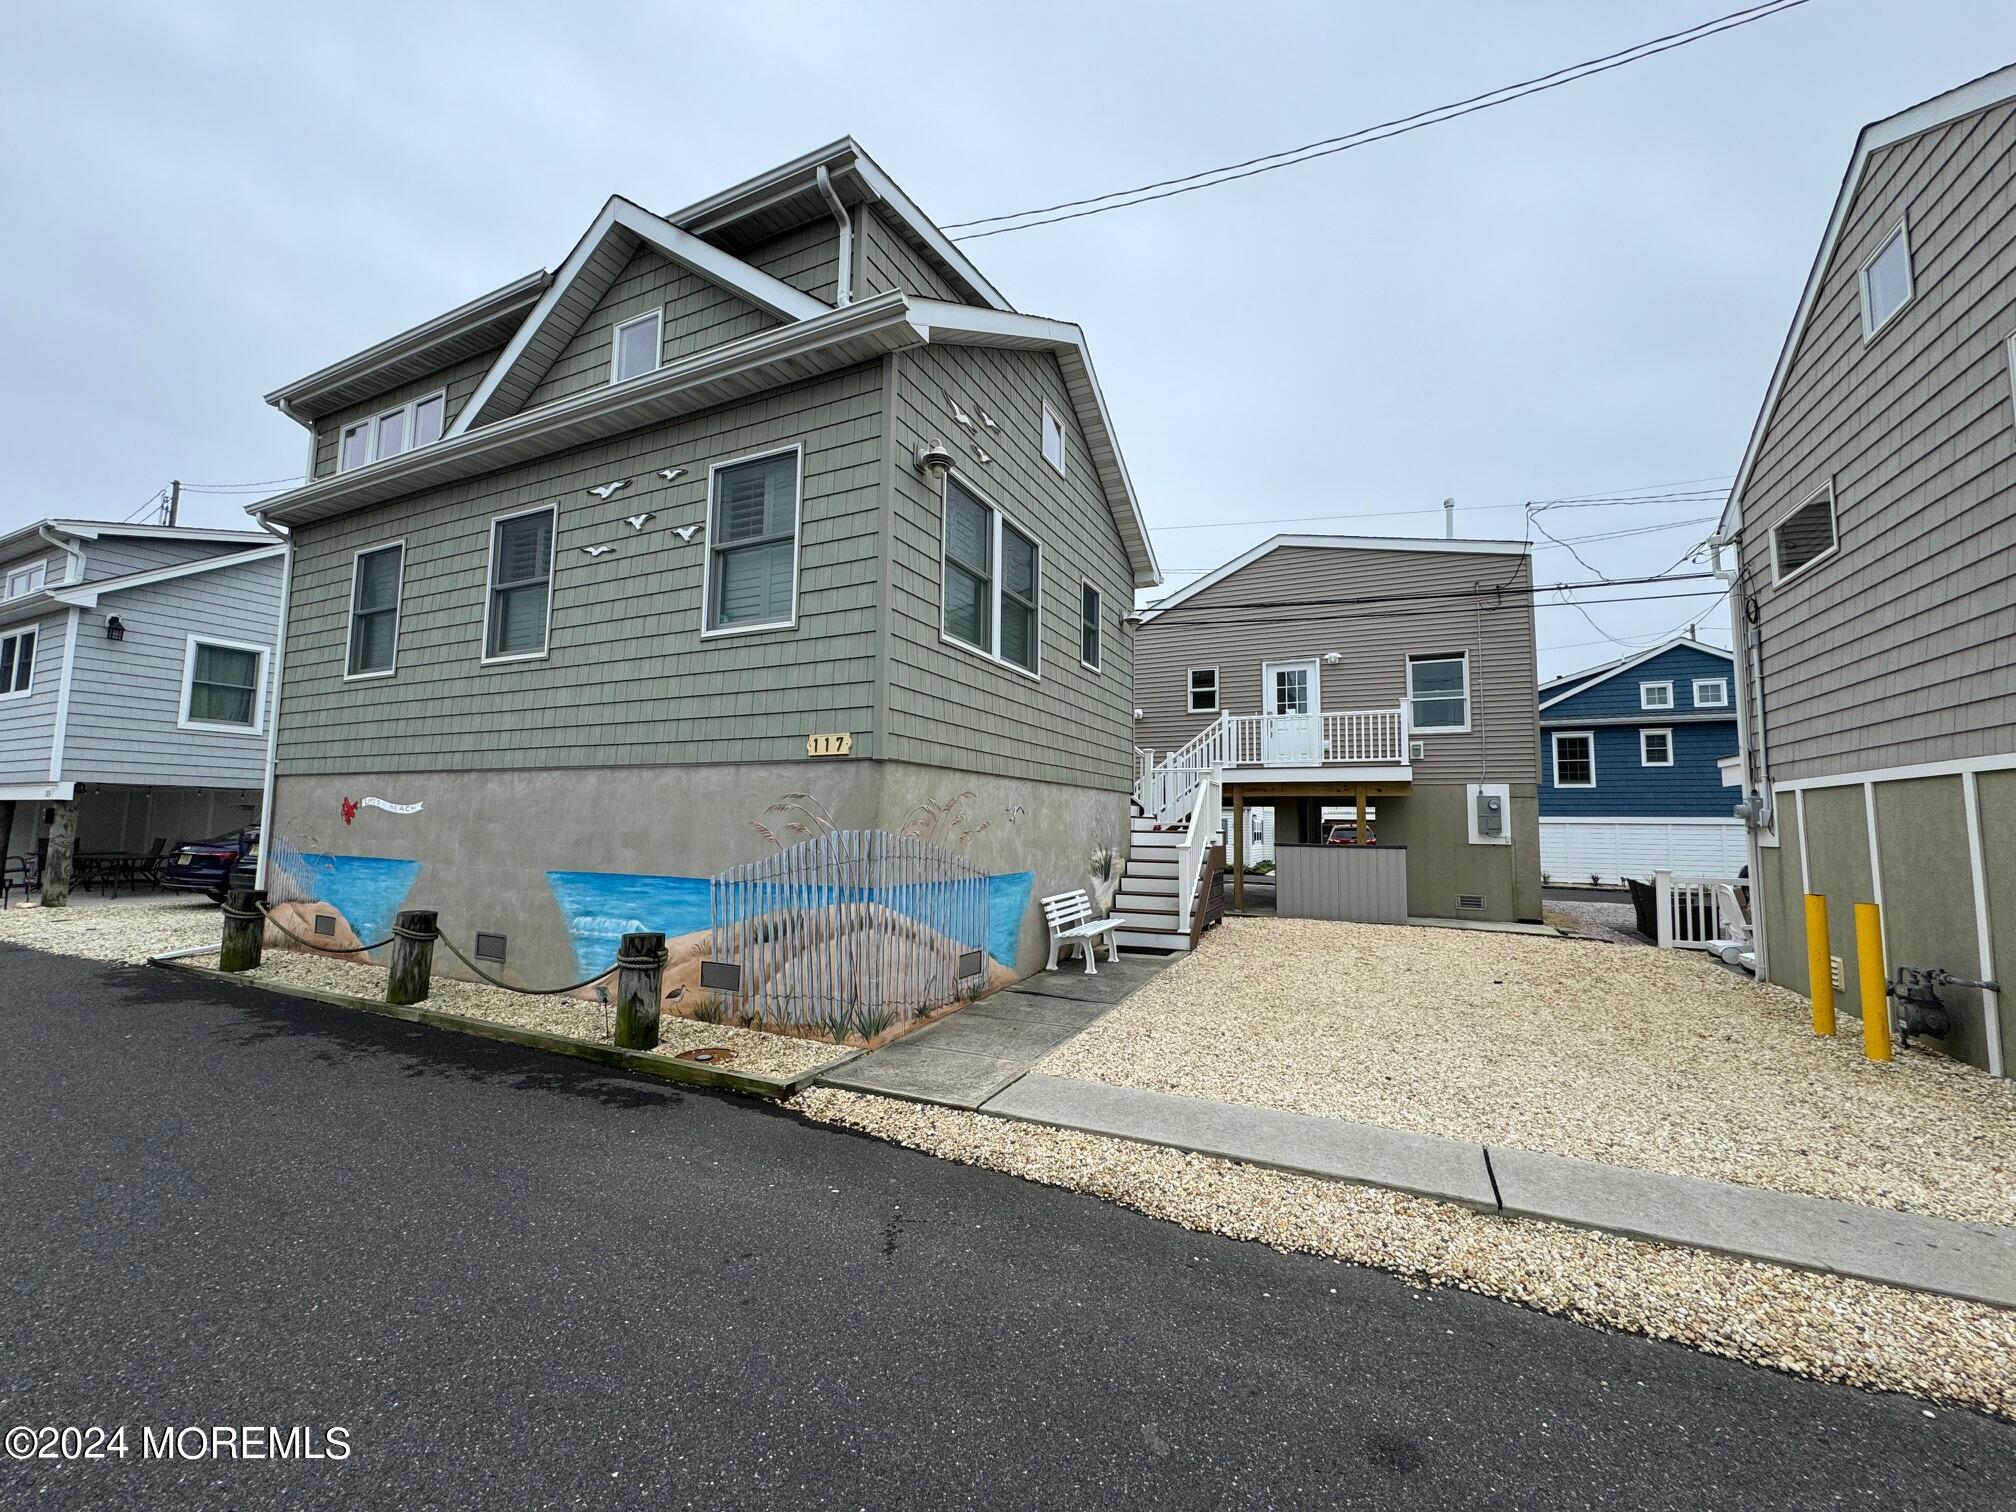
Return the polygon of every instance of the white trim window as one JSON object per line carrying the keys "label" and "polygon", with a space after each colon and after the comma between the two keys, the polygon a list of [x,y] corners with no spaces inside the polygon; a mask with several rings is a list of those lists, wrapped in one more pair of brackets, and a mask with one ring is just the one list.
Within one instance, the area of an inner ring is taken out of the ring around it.
{"label": "white trim window", "polygon": [[1771,542],[1774,585],[1789,581],[1836,553],[1839,544],[1833,487],[1831,479],[1777,521],[1771,528]]}
{"label": "white trim window", "polygon": [[710,510],[703,587],[703,636],[792,628],[795,624],[803,448],[794,448],[710,467]]}
{"label": "white trim window", "polygon": [[8,570],[0,582],[0,602],[9,601],[23,597],[41,590],[46,585],[49,565],[47,558],[19,565]]}
{"label": "white trim window", "polygon": [[399,616],[403,577],[403,541],[358,551],[353,560],[353,582],[345,679],[391,676],[396,667]]}
{"label": "white trim window", "polygon": [[1467,733],[1471,727],[1467,651],[1450,654],[1410,655],[1407,660],[1407,677],[1411,727],[1418,733]]}
{"label": "white trim window", "polygon": [[955,476],[948,475],[945,482],[942,557],[943,583],[942,638],[1034,677],[1039,673],[1041,551],[1035,539],[1008,521],[1004,513]]}
{"label": "white trim window", "polygon": [[1859,275],[1863,337],[1866,342],[1874,338],[1912,299],[1915,294],[1907,223],[1900,219],[1861,267]]}
{"label": "white trim window", "polygon": [[32,692],[34,668],[39,637],[39,626],[27,626],[0,636],[0,700],[25,698]]}
{"label": "white trim window", "polygon": [[1553,786],[1559,789],[1593,789],[1596,785],[1593,731],[1552,731],[1551,735],[1552,771]]}
{"label": "white trim window", "polygon": [[1103,646],[1103,593],[1087,579],[1081,586],[1081,607],[1080,664],[1095,673],[1101,671]]}
{"label": "white trim window", "polygon": [[1697,678],[1692,681],[1691,692],[1693,705],[1697,709],[1721,709],[1730,707],[1729,684],[1727,678]]}
{"label": "white trim window", "polygon": [[439,440],[445,427],[445,388],[341,428],[338,439],[337,471],[344,472]]}
{"label": "white trim window", "polygon": [[1675,684],[1670,680],[1643,681],[1639,685],[1641,711],[1671,711],[1675,706]]}
{"label": "white trim window", "polygon": [[2012,419],[2016,419],[2016,335],[2012,335],[2006,345],[2007,365],[2012,413]]}
{"label": "white trim window", "polygon": [[269,646],[191,635],[187,639],[178,728],[257,735],[263,731],[264,697]]}
{"label": "white trim window", "polygon": [[543,658],[547,654],[550,635],[554,539],[557,511],[552,504],[494,519],[491,524],[485,612],[483,663],[492,664]]}
{"label": "white trim window", "polygon": [[1674,765],[1673,748],[1673,731],[1669,728],[1640,728],[1641,765],[1647,767],[1670,767]]}
{"label": "white trim window", "polygon": [[1067,470],[1067,456],[1065,432],[1062,420],[1046,402],[1043,407],[1041,448],[1044,459],[1062,476]]}
{"label": "white trim window", "polygon": [[1188,713],[1214,713],[1220,710],[1219,699],[1218,670],[1216,666],[1188,668]]}
{"label": "white trim window", "polygon": [[663,309],[659,308],[617,324],[612,331],[611,383],[619,383],[656,371],[662,362]]}

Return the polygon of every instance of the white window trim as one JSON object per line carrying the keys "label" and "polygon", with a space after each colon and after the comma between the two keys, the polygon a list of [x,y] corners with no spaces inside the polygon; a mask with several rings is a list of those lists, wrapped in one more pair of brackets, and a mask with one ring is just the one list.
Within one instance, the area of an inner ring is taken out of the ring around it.
{"label": "white window trim", "polygon": [[[612,384],[634,380],[659,370],[664,364],[663,351],[664,307],[660,306],[618,323],[611,329],[611,349],[609,380]],[[626,376],[619,376],[618,368],[624,332],[630,328],[648,321],[657,323],[657,338],[653,347],[653,361],[651,367]]]}
{"label": "white window trim", "polygon": [[[1042,584],[1046,549],[1037,534],[1013,517],[965,475],[953,469],[940,489],[940,517],[941,529],[938,597],[940,612],[940,642],[1033,681],[1041,682],[1043,611],[1048,597]],[[944,595],[945,562],[949,543],[949,483],[955,479],[991,512],[992,522],[990,587],[992,594],[990,629],[993,649],[980,648],[950,635],[947,629]],[[1029,540],[1035,550],[1036,618],[1032,648],[1035,653],[1036,668],[1025,668],[998,654],[1001,632],[1002,571],[1001,540],[1004,523]]]}
{"label": "white window trim", "polygon": [[[191,633],[187,635],[178,720],[179,729],[253,736],[264,735],[268,671],[271,655],[271,646],[236,641],[204,634]],[[253,723],[246,725],[193,719],[190,715],[194,664],[199,645],[257,653],[258,661],[253,702]]]}
{"label": "white window trim", "polygon": [[[1216,665],[1189,667],[1186,672],[1186,711],[1190,713],[1221,713],[1221,694],[1219,669]],[[1195,695],[1191,680],[1195,673],[1201,671],[1209,671],[1212,675],[1212,686],[1211,701],[1209,705],[1200,707],[1195,702]]]}
{"label": "white window trim", "polygon": [[[1467,650],[1456,652],[1424,653],[1407,653],[1404,687],[1409,738],[1424,738],[1436,736],[1472,733],[1474,721],[1474,708]],[[1414,721],[1414,707],[1415,695],[1412,680],[1412,667],[1417,662],[1445,661],[1460,658],[1463,667],[1464,723],[1459,726],[1417,726]]]}
{"label": "white window trim", "polygon": [[[547,659],[550,654],[553,604],[557,593],[557,572],[559,561],[557,501],[490,517],[487,527],[486,571],[483,595],[484,607],[480,646],[482,653],[479,664],[483,666],[509,665]],[[495,550],[498,526],[502,523],[541,513],[552,513],[554,521],[551,540],[546,618],[540,651],[494,656],[488,653],[488,631],[495,588]]]}
{"label": "white window trim", "polygon": [[[1550,779],[1555,789],[1574,790],[1589,790],[1597,787],[1594,734],[1593,730],[1549,731],[1551,739],[1550,754],[1551,758]],[[1559,745],[1563,738],[1582,739],[1588,741],[1590,778],[1586,783],[1564,783],[1560,777],[1560,764]]]}
{"label": "white window trim", "polygon": [[[1857,276],[1864,344],[1868,344],[1915,300],[1915,274],[1907,217],[1901,215],[1878,241],[1874,251],[1861,263]],[[1869,271],[1893,241],[1902,237],[1906,278],[1904,299],[1881,321],[1873,323],[1869,289]]]}
{"label": "white window trim", "polygon": [[[1043,460],[1062,476],[1067,476],[1069,434],[1061,418],[1045,400],[1042,408],[1043,418],[1043,430],[1039,438],[1039,450],[1042,454]],[[1058,456],[1054,460],[1049,457],[1047,447],[1047,435],[1054,424],[1059,437]]]}
{"label": "white window trim", "polygon": [[[0,573],[0,602],[10,602],[46,590],[50,584],[50,569],[52,558],[44,558],[20,562]],[[6,581],[19,573],[30,572],[39,567],[43,575],[37,585],[18,594],[6,593]]]}
{"label": "white window trim", "polygon": [[343,444],[345,436],[360,427],[366,428],[367,440],[366,457],[357,467],[367,466],[384,459],[377,452],[380,423],[395,414],[404,414],[402,433],[408,442],[396,456],[417,449],[412,441],[418,407],[432,400],[441,399],[443,407],[443,432],[435,441],[445,438],[448,426],[446,407],[447,391],[445,387],[419,396],[408,402],[338,426],[336,441],[335,470],[339,473],[349,470],[343,466]]}
{"label": "white window trim", "polygon": [[[801,559],[806,503],[804,487],[805,446],[801,443],[772,448],[710,464],[707,476],[705,525],[701,536],[705,549],[699,611],[699,632],[702,640],[749,634],[797,630]],[[789,615],[783,620],[710,628],[711,598],[711,567],[716,554],[714,541],[716,499],[715,494],[716,474],[723,470],[788,454],[795,454],[794,511],[792,541],[791,598]]]}
{"label": "white window trim", "polygon": [[[1104,604],[1104,591],[1088,578],[1082,578],[1081,583],[1080,650],[1082,654],[1085,618],[1083,610],[1083,592],[1089,588],[1096,599],[1093,621],[1095,625],[1095,648],[1098,660],[1086,662],[1081,654],[1079,661],[1080,666],[1096,674],[1102,672],[1105,637]],[[1039,626],[1041,600],[1039,590]]]}
{"label": "white window trim", "polygon": [[[1729,683],[1727,678],[1698,678],[1692,680],[1691,695],[1695,709],[1725,709],[1730,707]],[[1703,689],[1719,689],[1719,697],[1713,701],[1704,700]]]}
{"label": "white window trim", "polygon": [[[1769,529],[1770,550],[1774,587],[1801,578],[1813,568],[1835,556],[1840,551],[1840,528],[1832,478],[1829,479],[1775,519]],[[1786,521],[1824,496],[1827,500],[1830,523],[1830,546],[1789,573],[1782,571],[1779,558],[1779,531]]]}
{"label": "white window trim", "polygon": [[[393,676],[397,668],[398,648],[403,619],[403,595],[406,558],[404,537],[396,540],[380,542],[360,549],[354,553],[344,644],[345,673],[342,679],[347,682],[378,679]],[[393,614],[394,618],[393,656],[391,666],[381,670],[354,672],[350,671],[350,660],[354,644],[355,600],[358,575],[362,556],[395,548],[399,549],[401,557]],[[486,589],[486,611],[489,597]],[[487,626],[485,643],[487,647]]]}
{"label": "white window trim", "polygon": [[2006,345],[2007,367],[2007,375],[2009,379],[2012,420],[2016,420],[2016,335],[2012,335]]}
{"label": "white window trim", "polygon": [[[1639,733],[1641,766],[1658,768],[1673,767],[1674,761],[1673,732],[1671,728],[1649,727],[1641,727]],[[1653,735],[1663,735],[1666,741],[1667,759],[1663,761],[1650,760],[1647,750],[1647,739]],[[1593,768],[1593,744],[1592,746],[1592,770]]]}
{"label": "white window trim", "polygon": [[[1677,695],[1674,681],[1669,679],[1644,681],[1639,683],[1640,703],[1641,711],[1671,712],[1675,709]],[[1650,702],[1650,694],[1653,689],[1665,689],[1665,701],[1660,703]]]}
{"label": "white window trim", "polygon": [[20,636],[32,633],[34,637],[34,645],[29,664],[30,679],[27,687],[17,690],[0,689],[0,702],[26,699],[34,694],[36,667],[44,642],[44,633],[41,621],[12,626],[0,632],[0,642]]}

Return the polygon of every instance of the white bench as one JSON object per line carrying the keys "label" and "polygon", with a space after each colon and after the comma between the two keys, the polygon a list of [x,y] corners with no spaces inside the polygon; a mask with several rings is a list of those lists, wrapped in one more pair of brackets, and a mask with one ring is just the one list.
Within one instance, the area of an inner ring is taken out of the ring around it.
{"label": "white bench", "polygon": [[1096,974],[1096,943],[1103,934],[1106,941],[1109,961],[1118,961],[1116,930],[1128,921],[1120,917],[1094,918],[1088,893],[1081,889],[1040,899],[1051,940],[1047,970],[1058,970],[1060,950],[1075,945],[1083,952],[1086,974]]}

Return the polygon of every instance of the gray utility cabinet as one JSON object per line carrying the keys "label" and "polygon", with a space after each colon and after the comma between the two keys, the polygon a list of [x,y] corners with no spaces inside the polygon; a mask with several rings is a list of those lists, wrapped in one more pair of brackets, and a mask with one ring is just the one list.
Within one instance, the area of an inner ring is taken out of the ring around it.
{"label": "gray utility cabinet", "polygon": [[1406,846],[1393,845],[1370,846],[1277,844],[1275,848],[1277,916],[1397,924],[1407,922],[1408,879]]}

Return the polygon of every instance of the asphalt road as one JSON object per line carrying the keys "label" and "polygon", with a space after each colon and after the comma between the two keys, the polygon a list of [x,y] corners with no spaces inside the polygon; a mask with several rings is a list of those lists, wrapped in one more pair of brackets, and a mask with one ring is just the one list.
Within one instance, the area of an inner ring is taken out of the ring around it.
{"label": "asphalt road", "polygon": [[[45,1507],[1158,1506],[2007,1508],[2016,1479],[2016,1429],[1962,1412],[1808,1383],[1456,1293],[1417,1291],[1388,1276],[1184,1232],[1094,1200],[940,1162],[765,1109],[436,1031],[143,970],[94,966],[0,946],[0,1145],[7,1155],[0,1239],[0,1424],[128,1426],[127,1458],[0,1464],[0,1505]],[[145,1459],[143,1429],[251,1425],[306,1428],[321,1448],[346,1429],[343,1460]]]}

